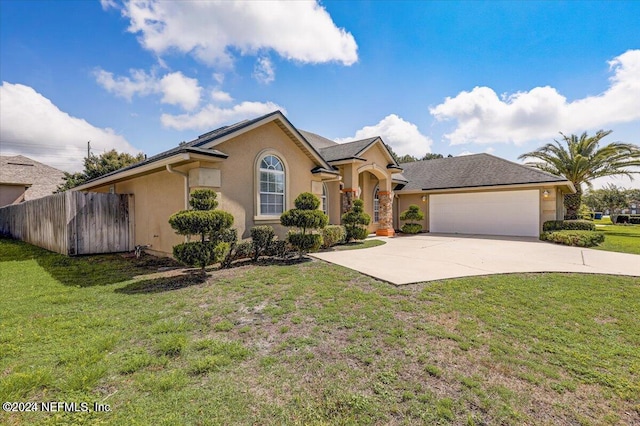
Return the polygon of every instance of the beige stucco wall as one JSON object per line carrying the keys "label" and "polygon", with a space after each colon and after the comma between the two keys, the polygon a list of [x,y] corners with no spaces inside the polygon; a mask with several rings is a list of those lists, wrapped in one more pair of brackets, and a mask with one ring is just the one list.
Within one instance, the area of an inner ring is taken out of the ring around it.
{"label": "beige stucco wall", "polygon": [[233,214],[239,237],[248,239],[250,229],[256,225],[270,225],[274,227],[278,236],[282,238],[286,236],[287,229],[281,226],[279,220],[279,215],[271,218],[258,218],[257,163],[258,156],[262,153],[271,153],[284,160],[286,177],[286,191],[285,198],[286,210],[293,208],[295,199],[301,192],[312,192],[311,180],[321,181],[310,172],[316,165],[275,123],[271,122],[215,146],[215,148],[229,155],[225,161],[218,163],[221,171],[221,192],[219,208],[227,211]]}
{"label": "beige stucco wall", "polygon": [[341,198],[340,181],[334,181],[332,182],[326,182],[325,184],[327,188],[328,196],[329,224],[341,224]]}
{"label": "beige stucco wall", "polygon": [[[150,253],[158,255],[171,255],[173,246],[184,241],[184,237],[176,234],[167,221],[171,215],[185,208],[184,189],[184,180],[182,176],[162,170],[158,172],[113,184],[115,193],[124,194],[134,194],[134,207],[135,245],[142,245],[151,244]],[[91,189],[92,192],[109,192],[111,184]]]}
{"label": "beige stucco wall", "polygon": [[422,226],[423,231],[429,231],[428,210],[428,198],[426,202],[421,201],[423,194],[404,194],[400,195],[394,200],[397,205],[397,220],[394,221],[394,227],[399,230],[405,222],[400,220],[399,217],[401,213],[408,209],[410,205],[414,204],[419,206],[420,210],[424,216],[423,220],[419,222]]}
{"label": "beige stucco wall", "polygon": [[[540,214],[541,226],[546,221],[553,220],[557,220],[558,214],[558,190],[554,187],[541,187],[540,190]],[[548,195],[546,198],[543,194],[546,189],[548,191]],[[562,211],[560,211],[560,215],[563,216]],[[542,227],[541,230],[542,233]]]}

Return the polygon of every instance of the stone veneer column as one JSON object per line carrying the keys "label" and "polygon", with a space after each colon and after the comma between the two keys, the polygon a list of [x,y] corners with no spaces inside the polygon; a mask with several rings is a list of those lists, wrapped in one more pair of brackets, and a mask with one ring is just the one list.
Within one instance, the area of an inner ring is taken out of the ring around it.
{"label": "stone veneer column", "polygon": [[351,188],[346,188],[342,190],[343,193],[341,211],[341,215],[347,212],[352,206],[355,195],[357,191],[357,189]]}
{"label": "stone veneer column", "polygon": [[377,231],[376,230],[376,235],[381,236],[394,236],[393,221],[393,211],[392,207],[393,193],[388,191],[378,191],[379,207],[379,227]]}

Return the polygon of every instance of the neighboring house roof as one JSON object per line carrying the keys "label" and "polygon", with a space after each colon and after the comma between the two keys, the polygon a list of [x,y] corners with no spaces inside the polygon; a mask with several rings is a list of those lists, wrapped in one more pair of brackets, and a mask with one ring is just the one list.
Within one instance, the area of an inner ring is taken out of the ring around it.
{"label": "neighboring house roof", "polygon": [[463,156],[404,163],[400,165],[403,169],[403,176],[408,182],[401,190],[426,190],[464,188],[539,183],[567,182],[566,179],[531,167],[519,164],[488,154],[476,154]]}
{"label": "neighboring house roof", "polygon": [[56,190],[58,186],[64,183],[64,172],[60,170],[21,155],[15,156],[0,156],[0,185],[22,185],[29,186],[24,195],[24,201],[35,199],[50,195]]}

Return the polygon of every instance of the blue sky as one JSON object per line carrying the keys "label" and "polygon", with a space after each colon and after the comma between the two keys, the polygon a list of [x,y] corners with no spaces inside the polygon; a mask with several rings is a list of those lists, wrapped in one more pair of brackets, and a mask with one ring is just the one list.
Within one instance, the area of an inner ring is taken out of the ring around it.
{"label": "blue sky", "polygon": [[[614,129],[605,142],[620,141],[640,144],[640,1],[498,2],[384,2],[210,2],[32,1],[3,0],[0,4],[0,148],[3,155],[20,153],[68,171],[79,170],[89,139],[96,154],[108,149],[155,154],[220,126],[281,108],[295,126],[341,142],[379,134],[398,153],[420,155],[429,152],[455,155],[486,152],[512,160],[565,133]],[[639,181],[607,180],[623,186],[640,187]]]}

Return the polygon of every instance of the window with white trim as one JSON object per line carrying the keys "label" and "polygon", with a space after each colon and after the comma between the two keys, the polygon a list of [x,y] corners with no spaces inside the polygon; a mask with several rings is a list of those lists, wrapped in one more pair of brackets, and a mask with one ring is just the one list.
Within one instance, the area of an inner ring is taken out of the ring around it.
{"label": "window with white trim", "polygon": [[328,216],[329,212],[328,211],[328,205],[327,188],[325,183],[323,183],[321,201],[321,207],[324,214]]}
{"label": "window with white trim", "polygon": [[259,162],[259,185],[260,189],[259,200],[259,214],[266,216],[279,216],[285,211],[285,171],[282,161],[277,157],[273,155],[267,155]]}
{"label": "window with white trim", "polygon": [[374,223],[380,222],[379,221],[379,212],[380,208],[379,195],[379,188],[377,185],[374,190],[373,199],[373,209]]}

